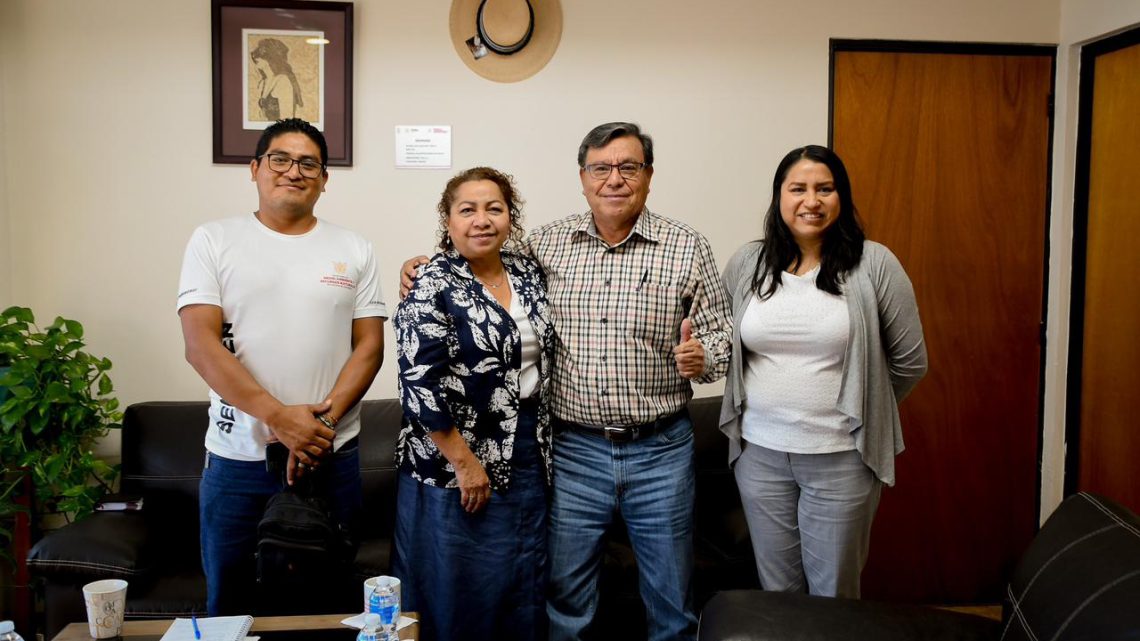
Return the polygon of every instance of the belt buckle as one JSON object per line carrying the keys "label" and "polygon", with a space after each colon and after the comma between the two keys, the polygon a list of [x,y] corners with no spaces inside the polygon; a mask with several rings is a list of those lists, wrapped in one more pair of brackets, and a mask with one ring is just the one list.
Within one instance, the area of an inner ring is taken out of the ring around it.
{"label": "belt buckle", "polygon": [[603,426],[603,432],[604,436],[608,441],[622,443],[632,441],[636,439],[636,428],[612,426]]}

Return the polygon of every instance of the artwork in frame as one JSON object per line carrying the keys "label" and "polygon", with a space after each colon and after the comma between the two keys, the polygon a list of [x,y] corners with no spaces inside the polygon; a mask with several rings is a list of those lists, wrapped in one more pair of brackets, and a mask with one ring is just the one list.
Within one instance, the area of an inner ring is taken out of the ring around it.
{"label": "artwork in frame", "polygon": [[324,133],[329,147],[329,166],[352,166],[352,51],[353,7],[352,3],[303,0],[213,0],[213,162],[221,163],[249,164],[261,131],[280,118],[298,117],[310,122]]}
{"label": "artwork in frame", "polygon": [[279,119],[296,117],[308,121],[319,129],[323,129],[324,47],[318,44],[325,42],[324,33],[320,31],[301,31],[242,29],[243,57],[243,130],[262,130]]}

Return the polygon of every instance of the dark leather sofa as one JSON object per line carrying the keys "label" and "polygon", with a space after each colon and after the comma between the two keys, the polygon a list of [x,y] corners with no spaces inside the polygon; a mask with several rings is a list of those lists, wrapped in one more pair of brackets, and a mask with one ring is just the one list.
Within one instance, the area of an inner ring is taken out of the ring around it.
{"label": "dark leather sofa", "polygon": [[1020,560],[1007,589],[1003,621],[927,607],[747,590],[728,591],[717,594],[703,609],[698,641],[1014,641],[1103,641],[1140,639],[1140,517],[1107,498],[1079,492],[1065,500],[1046,522]]}
{"label": "dark leather sofa", "polygon": [[[144,496],[144,509],[138,513],[102,512],[49,534],[29,552],[29,565],[44,587],[46,638],[51,639],[67,623],[86,620],[80,586],[103,577],[128,579],[127,619],[154,619],[205,613],[205,582],[200,567],[197,514],[198,486],[204,457],[203,440],[207,422],[206,402],[152,402],[132,405],[126,410],[122,432],[122,493]],[[696,399],[690,406],[696,437],[697,482],[694,591],[698,607],[717,591],[757,586],[747,530],[733,478],[726,465],[727,443],[716,427],[721,398]],[[358,580],[388,572],[395,507],[394,445],[402,413],[396,400],[364,401],[360,445],[366,516],[361,545],[353,567]],[[604,561],[597,623],[605,638],[644,639],[644,616],[637,588],[636,562],[617,525]],[[358,582],[348,588],[341,612],[360,609]]]}

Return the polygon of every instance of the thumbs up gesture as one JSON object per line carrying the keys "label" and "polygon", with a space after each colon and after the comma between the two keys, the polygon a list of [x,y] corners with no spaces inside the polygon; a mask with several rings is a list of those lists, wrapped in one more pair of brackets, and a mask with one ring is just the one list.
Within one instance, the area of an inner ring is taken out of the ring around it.
{"label": "thumbs up gesture", "polygon": [[673,350],[674,356],[679,373],[686,379],[693,379],[703,374],[705,366],[704,357],[704,350],[700,341],[692,337],[692,325],[690,319],[686,318],[681,321],[680,332],[680,342]]}

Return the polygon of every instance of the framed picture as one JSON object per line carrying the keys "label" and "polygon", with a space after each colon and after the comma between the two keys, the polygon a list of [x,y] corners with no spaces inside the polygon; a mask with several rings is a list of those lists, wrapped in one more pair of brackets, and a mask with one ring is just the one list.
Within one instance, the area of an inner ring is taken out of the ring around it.
{"label": "framed picture", "polygon": [[297,117],[310,122],[325,135],[329,150],[329,166],[352,166],[352,61],[353,3],[304,0],[212,0],[213,87],[213,163],[249,164],[262,131],[278,119]]}

